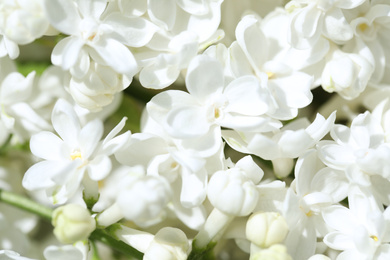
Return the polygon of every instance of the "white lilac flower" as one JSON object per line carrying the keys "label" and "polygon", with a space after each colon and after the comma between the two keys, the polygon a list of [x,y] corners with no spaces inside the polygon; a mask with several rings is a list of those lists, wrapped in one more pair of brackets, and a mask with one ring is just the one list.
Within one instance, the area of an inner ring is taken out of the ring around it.
{"label": "white lilac flower", "polygon": [[324,236],[328,230],[322,218],[321,213],[324,208],[340,201],[347,196],[348,188],[348,182],[343,172],[333,170],[324,166],[319,160],[315,150],[310,150],[298,159],[295,169],[295,179],[288,190],[286,196],[284,203],[283,215],[287,222],[290,230],[284,243],[287,246],[289,254],[295,259],[306,259],[314,254],[316,248],[317,236]]}
{"label": "white lilac flower", "polygon": [[276,43],[268,45],[269,52],[273,53],[268,57],[273,57],[272,59],[287,65],[294,70],[306,73],[314,77],[313,86],[319,86],[321,74],[324,66],[324,59],[330,48],[330,41],[324,37],[320,38],[315,45],[310,48],[304,49],[295,49],[288,40],[288,37],[281,37],[281,35],[288,35],[290,28],[291,18],[292,14],[285,9],[276,9],[261,20],[260,23],[261,30],[265,36],[268,43]]}
{"label": "white lilac flower", "polygon": [[355,36],[355,41],[351,42],[357,49],[361,45],[368,47],[369,51],[362,53],[370,62],[374,67],[374,71],[369,83],[376,85],[389,84],[390,82],[388,64],[390,60],[390,53],[387,47],[389,39],[390,28],[389,28],[388,24],[390,20],[390,6],[388,2],[384,1],[366,1],[363,5],[358,7],[351,11],[349,20]]}
{"label": "white lilac flower", "polygon": [[367,111],[359,115],[353,120],[350,128],[343,125],[335,125],[331,131],[331,135],[334,141],[321,141],[318,146],[319,154],[319,158],[328,166],[335,169],[344,171],[350,182],[371,190],[378,200],[387,205],[390,203],[390,197],[389,190],[390,186],[389,175],[389,167],[388,163],[390,156],[390,149],[387,138],[382,125],[382,115],[387,102],[386,100],[378,104],[372,114]]}
{"label": "white lilac flower", "polygon": [[354,99],[364,91],[369,81],[374,70],[374,66],[363,56],[355,53],[345,53],[338,49],[333,48],[333,50],[327,58],[326,64],[322,73],[322,80],[321,85],[323,89],[329,92],[336,92],[346,99]]}
{"label": "white lilac flower", "polygon": [[49,23],[44,11],[43,0],[34,0],[25,2],[16,0],[11,0],[9,1],[3,1],[0,5],[0,16],[2,17],[0,21],[0,57],[7,55],[11,58],[14,59],[19,56],[19,49],[18,45],[24,45],[32,42],[45,34],[49,27]]}
{"label": "white lilac flower", "polygon": [[306,118],[300,118],[287,124],[279,130],[266,133],[257,133],[241,132],[229,130],[223,130],[222,135],[224,139],[231,147],[239,152],[253,154],[267,160],[273,160],[275,174],[280,177],[286,177],[291,171],[294,165],[292,158],[296,158],[305,153],[308,149],[312,148],[329,132],[333,125],[336,118],[336,113],[334,112],[326,119],[319,114],[318,113],[314,122],[310,124]]}
{"label": "white lilac flower", "polygon": [[239,216],[245,216],[250,214],[254,209],[258,201],[259,194],[256,186],[262,178],[264,174],[263,170],[258,166],[254,162],[250,156],[246,156],[237,162],[234,168],[223,171],[219,171],[213,174],[209,182],[207,196],[213,206],[222,212],[228,215]]}
{"label": "white lilac flower", "polygon": [[251,132],[268,130],[274,127],[269,125],[270,119],[264,115],[268,110],[269,104],[269,98],[268,91],[261,86],[254,76],[243,76],[229,83],[225,83],[222,65],[216,60],[205,55],[201,55],[193,59],[188,69],[186,80],[187,88],[189,93],[181,91],[171,90],[163,92],[155,96],[147,105],[147,109],[150,116],[161,125],[168,134],[174,138],[181,139],[193,149],[201,152],[205,150],[210,150],[215,153],[219,148],[221,144],[221,127],[225,127],[243,131],[251,131]]}
{"label": "white lilac flower", "polygon": [[370,193],[365,192],[355,187],[348,196],[349,208],[338,205],[334,205],[327,208],[322,211],[322,215],[327,225],[334,229],[324,237],[325,244],[331,248],[342,251],[336,259],[338,260],[345,259],[360,259],[364,260],[375,259],[386,259],[390,257],[390,238],[389,234],[390,222],[390,209],[383,210],[382,205],[378,205]]}
{"label": "white lilac flower", "polygon": [[97,186],[97,181],[104,179],[109,173],[111,169],[111,160],[109,156],[122,146],[130,136],[130,131],[116,137],[125,124],[125,118],[111,131],[103,141],[100,140],[103,134],[103,125],[101,121],[96,119],[87,123],[85,126],[81,127],[79,120],[71,105],[63,100],[59,100],[53,110],[52,117],[52,124],[59,136],[56,135],[51,132],[40,132],[32,137],[30,143],[30,147],[33,154],[44,160],[33,165],[26,173],[23,180],[23,186],[29,190],[45,190],[48,196],[52,199],[53,203],[63,203],[73,196],[80,187],[84,179],[88,184],[91,179]]}
{"label": "white lilac flower", "polygon": [[33,94],[33,83],[35,75],[34,71],[30,73],[25,77],[16,71],[15,65],[7,58],[2,58],[0,61],[0,104],[1,108],[0,113],[0,144],[4,143],[9,134],[14,134],[14,139],[16,143],[22,143],[29,139],[31,135],[43,130],[47,130],[51,129],[50,125],[39,115],[36,112],[29,104],[30,99]]}
{"label": "white lilac flower", "polygon": [[[142,51],[135,54],[137,59],[142,67],[139,77],[142,85],[149,88],[161,89],[170,85],[177,79],[181,71],[188,67],[191,59],[195,57],[197,53],[223,37],[223,32],[218,29],[221,17],[221,6],[222,0],[190,1],[174,0],[170,0],[163,3],[162,5],[161,1],[147,1],[147,8],[146,13],[151,22],[157,25],[159,28],[151,40]],[[129,9],[134,11],[134,8]]]}
{"label": "white lilac flower", "polygon": [[125,219],[133,221],[139,226],[147,227],[160,222],[166,217],[166,213],[167,205],[170,201],[172,196],[170,187],[168,183],[164,178],[156,176],[143,176],[145,177],[133,178],[129,181],[124,180],[127,184],[117,193],[116,203],[120,209]]}
{"label": "white lilac flower", "polygon": [[261,24],[258,18],[253,15],[246,15],[238,24],[236,30],[236,35],[237,41],[232,44],[229,49],[229,56],[231,57],[230,66],[236,78],[245,75],[250,75],[255,76],[262,86],[270,92],[272,98],[267,113],[270,117],[280,120],[288,120],[297,116],[298,109],[306,106],[311,103],[313,97],[310,90],[313,86],[313,77],[305,73],[298,71],[285,63],[279,53],[285,51],[277,45],[279,44],[273,42],[266,37],[261,28]]}
{"label": "white lilac flower", "polygon": [[285,6],[289,11],[294,12],[293,15],[288,36],[292,46],[298,49],[303,49],[310,48],[315,45],[322,35],[328,38],[334,42],[340,44],[344,43],[353,37],[353,31],[351,27],[343,14],[343,10],[354,8],[362,4],[365,0],[348,0],[326,1],[317,0],[313,1],[307,0],[295,0],[290,2]]}
{"label": "white lilac flower", "polygon": [[[95,1],[89,0],[78,2],[71,0],[49,0],[45,2],[46,12],[51,25],[59,31],[70,36],[60,41],[55,47],[52,54],[52,60],[53,64],[60,66],[65,70],[71,69],[72,74],[80,78],[86,74],[89,68],[89,57],[103,65],[109,66],[118,73],[124,74],[131,79],[137,71],[137,63],[133,55],[127,46],[136,47],[140,47],[146,44],[151,38],[155,32],[156,28],[153,24],[145,19],[138,17],[125,17],[120,12],[104,13],[108,2],[104,0]],[[62,13],[61,17],[57,14],[60,9]]]}
{"label": "white lilac flower", "polygon": [[83,78],[71,77],[67,89],[77,104],[82,107],[94,112],[103,110],[101,109],[112,103],[115,95],[129,86],[132,79],[124,75],[116,73],[111,67],[101,65],[93,61],[92,60],[88,71]]}

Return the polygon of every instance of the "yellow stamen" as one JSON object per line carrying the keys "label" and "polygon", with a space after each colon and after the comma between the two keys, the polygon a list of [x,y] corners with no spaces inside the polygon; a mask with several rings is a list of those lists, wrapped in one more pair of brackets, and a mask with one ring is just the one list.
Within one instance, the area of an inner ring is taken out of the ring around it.
{"label": "yellow stamen", "polygon": [[360,24],[358,27],[359,27],[359,31],[360,30],[363,32],[368,29],[369,26],[365,23]]}
{"label": "yellow stamen", "polygon": [[374,240],[376,242],[379,240],[377,236],[373,235],[371,235],[370,238]]}
{"label": "yellow stamen", "polygon": [[220,117],[220,112],[218,108],[215,108],[214,111],[214,116],[216,119]]}
{"label": "yellow stamen", "polygon": [[266,72],[266,73],[268,77],[268,79],[271,79],[275,74],[272,72]]}
{"label": "yellow stamen", "polygon": [[176,168],[178,164],[176,163],[178,162],[172,162],[171,164],[171,168],[174,169]]}
{"label": "yellow stamen", "polygon": [[75,159],[79,158],[81,159],[82,157],[81,152],[77,150],[74,151],[70,154],[71,160],[75,160]]}
{"label": "yellow stamen", "polygon": [[310,217],[314,214],[312,213],[314,212],[310,211],[306,213],[305,212],[306,216]]}

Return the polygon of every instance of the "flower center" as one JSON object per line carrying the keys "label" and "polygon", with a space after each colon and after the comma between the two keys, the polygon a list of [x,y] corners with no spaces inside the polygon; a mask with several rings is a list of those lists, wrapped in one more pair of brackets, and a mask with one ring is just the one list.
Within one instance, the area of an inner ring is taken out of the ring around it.
{"label": "flower center", "polygon": [[82,155],[80,151],[78,150],[74,150],[70,155],[71,160],[73,160],[78,159],[76,158],[82,159]]}
{"label": "flower center", "polygon": [[361,23],[358,27],[360,31],[364,32],[364,31],[368,29],[369,26],[365,23]]}
{"label": "flower center", "polygon": [[373,235],[371,235],[370,238],[374,240],[376,242],[379,240],[377,236]]}
{"label": "flower center", "polygon": [[86,18],[82,20],[79,26],[82,38],[87,41],[93,41],[97,35],[98,34],[99,24],[95,21],[94,20],[89,18]]}
{"label": "flower center", "polygon": [[272,72],[266,72],[266,73],[268,77],[268,79],[269,79],[273,78],[275,74]]}

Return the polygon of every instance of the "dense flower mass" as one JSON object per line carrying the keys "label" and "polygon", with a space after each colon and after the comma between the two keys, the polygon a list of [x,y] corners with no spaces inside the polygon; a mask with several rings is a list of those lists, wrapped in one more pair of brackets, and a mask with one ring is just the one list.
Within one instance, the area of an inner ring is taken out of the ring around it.
{"label": "dense flower mass", "polygon": [[197,259],[258,259],[305,260],[390,259],[390,85],[390,2],[385,0],[242,0],[0,0],[0,259],[31,260],[75,259],[79,260],[118,259],[172,260]]}

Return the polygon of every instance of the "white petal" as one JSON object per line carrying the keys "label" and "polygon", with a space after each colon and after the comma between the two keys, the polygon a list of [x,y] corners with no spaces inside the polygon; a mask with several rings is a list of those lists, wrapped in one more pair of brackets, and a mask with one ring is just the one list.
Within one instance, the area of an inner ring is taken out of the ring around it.
{"label": "white petal", "polygon": [[58,30],[66,34],[71,35],[76,31],[78,27],[81,20],[80,16],[74,1],[70,0],[44,0],[45,5],[46,13],[51,25]]}
{"label": "white petal", "polygon": [[112,168],[112,164],[111,161],[108,156],[98,156],[93,160],[89,162],[87,167],[88,169],[88,174],[91,179],[95,181],[98,181],[104,179],[110,172]]}
{"label": "white petal", "polygon": [[26,78],[21,74],[17,72],[13,72],[8,74],[1,84],[0,95],[0,99],[2,100],[2,104],[6,105],[15,103],[20,102],[25,100],[29,97],[32,92],[33,83],[35,72],[30,72]]}
{"label": "white petal", "polygon": [[288,252],[293,259],[307,259],[314,254],[316,247],[316,234],[314,225],[311,221],[307,221],[301,220],[292,227],[290,227],[290,230],[284,242],[288,248]]}
{"label": "white petal", "polygon": [[130,140],[131,136],[131,132],[129,131],[126,132],[110,140],[106,143],[103,146],[103,153],[107,155],[111,155],[113,154],[120,149]]}
{"label": "white petal", "polygon": [[65,161],[43,161],[33,165],[33,166],[28,169],[24,176],[22,183],[23,187],[29,190],[45,189],[46,188],[53,187],[56,183],[52,180],[56,178],[55,177],[60,175],[67,176],[77,167],[77,162]]}
{"label": "white petal", "polygon": [[287,32],[289,32],[289,40],[292,46],[298,49],[307,49],[312,47],[316,42],[320,36],[322,31],[323,12],[316,8],[316,3],[311,3],[306,7],[293,16],[291,23],[291,29]]}
{"label": "white petal", "polygon": [[53,110],[52,115],[52,123],[54,128],[61,138],[67,143],[71,146],[77,146],[77,140],[80,130],[80,125],[79,120],[71,105],[66,101],[60,98],[57,102]]}
{"label": "white petal", "polygon": [[171,30],[175,22],[176,14],[176,1],[174,0],[161,1],[159,0],[149,0],[148,3],[148,14],[152,21],[158,25],[163,27],[167,31]]}
{"label": "white petal", "polygon": [[107,4],[107,0],[77,0],[77,5],[83,17],[92,17],[98,20],[106,8]]}
{"label": "white petal", "polygon": [[337,43],[343,43],[349,40],[353,37],[353,32],[351,27],[344,16],[343,12],[338,8],[332,8],[331,10],[327,12],[324,18],[324,21],[323,32],[326,36],[332,40]]}
{"label": "white petal", "polygon": [[157,89],[161,89],[166,87],[172,84],[179,77],[180,71],[178,67],[174,65],[163,64],[159,64],[158,62],[145,67],[141,71],[139,76],[140,82],[144,87],[148,88]]}
{"label": "white petal", "polygon": [[233,81],[225,88],[224,93],[228,99],[229,103],[225,110],[227,112],[239,113],[243,115],[253,116],[257,116],[266,113],[268,109],[268,105],[267,102],[269,98],[266,93],[262,90],[260,85],[258,81],[255,77],[249,76],[241,77]]}
{"label": "white petal", "polygon": [[229,50],[229,54],[227,58],[231,67],[232,72],[234,76],[238,77],[246,75],[251,75],[253,74],[253,70],[251,65],[248,60],[248,59],[243,51],[239,45],[237,41],[234,41],[230,46],[228,50]]}
{"label": "white petal", "polygon": [[177,138],[183,138],[198,137],[203,135],[207,133],[211,124],[207,120],[206,114],[204,110],[200,107],[196,106],[181,106],[174,109],[168,113],[166,121],[166,129],[168,133]]}
{"label": "white petal", "polygon": [[199,230],[204,224],[206,220],[207,215],[205,210],[202,206],[190,208],[186,208],[181,205],[181,203],[174,200],[173,203],[173,210],[172,210],[176,215],[178,219],[179,219],[188,227],[195,230]]}
{"label": "white petal", "polygon": [[238,44],[239,44],[249,61],[255,71],[258,72],[261,67],[267,59],[268,52],[268,44],[266,39],[264,35],[259,26],[258,21],[255,16],[251,15],[247,15],[238,24],[235,32]]}
{"label": "white petal", "polygon": [[56,135],[50,132],[44,131],[32,136],[30,140],[30,149],[33,154],[38,157],[42,158],[46,160],[58,160],[63,159],[63,150],[62,150],[64,142]]}
{"label": "white petal", "polygon": [[339,169],[341,170],[345,169],[348,165],[356,163],[355,162],[355,156],[353,155],[353,151],[350,147],[337,145],[335,144],[328,144],[324,142],[320,142],[319,151],[319,156],[322,161],[329,166],[335,169]]}
{"label": "white petal", "polygon": [[340,231],[346,234],[352,234],[358,223],[355,216],[353,214],[349,209],[342,206],[336,205],[326,208],[322,211],[322,215],[324,219],[324,220],[329,226],[338,231]]}
{"label": "white petal", "polygon": [[194,138],[179,140],[177,145],[183,149],[193,152],[198,156],[205,158],[210,157],[218,152],[223,144],[221,136],[221,130],[219,126],[211,126],[208,132],[202,136]]}
{"label": "white petal", "polygon": [[191,95],[197,99],[201,101],[205,100],[212,94],[218,91],[222,92],[224,81],[222,65],[216,60],[209,57],[205,55],[201,55],[194,58],[188,67],[186,79],[187,88]]}
{"label": "white petal", "polygon": [[103,134],[103,123],[98,119],[96,119],[90,122],[82,128],[78,137],[78,141],[80,145],[80,149],[83,157],[86,157],[82,159],[88,159],[94,152]]}
{"label": "white petal", "polygon": [[144,133],[137,133],[132,135],[130,140],[126,146],[122,149],[116,152],[115,155],[118,161],[123,164],[131,166],[139,165],[143,165],[146,167],[153,158],[161,154],[168,154],[167,145],[164,139]]}
{"label": "white petal", "polygon": [[[189,15],[187,30],[193,32],[197,33],[199,40],[199,42],[203,42],[210,38],[217,30],[221,20],[221,5],[222,1],[209,1],[208,12],[200,15]],[[178,21],[175,22],[178,23]]]}
{"label": "white petal", "polygon": [[313,77],[309,76],[306,74],[297,72],[289,76],[273,79],[268,82],[268,86],[273,89],[271,90],[274,94],[275,98],[281,102],[283,102],[288,106],[294,108],[300,108],[304,107],[308,105],[312,102],[313,96],[310,90],[313,83]]}
{"label": "white petal", "polygon": [[326,119],[319,114],[317,114],[315,119],[312,124],[305,129],[306,132],[310,135],[313,140],[318,141],[324,137],[330,130],[332,128],[336,118],[336,111],[335,111]]}
{"label": "white petal", "polygon": [[113,139],[123,128],[124,127],[127,120],[127,117],[124,117],[107,135],[103,142],[103,145],[106,145],[106,143]]}
{"label": "white petal", "polygon": [[355,245],[353,244],[352,237],[348,235],[341,232],[331,232],[324,237],[324,240],[325,244],[334,249],[339,250],[343,250],[351,248],[354,248]]}
{"label": "white petal", "polygon": [[98,53],[96,53],[100,58],[104,60],[107,65],[113,68],[116,72],[124,74],[130,78],[132,78],[138,69],[137,63],[133,55],[128,48],[119,42],[115,40],[111,39],[100,40],[98,44],[94,44],[93,49]]}
{"label": "white petal", "polygon": [[205,13],[207,11],[208,7],[206,4],[206,1],[202,0],[176,0],[175,2],[184,10],[189,13],[194,14],[200,15]]}
{"label": "white petal", "polygon": [[224,127],[231,128],[238,131],[257,132],[265,132],[269,130],[269,128],[270,118],[266,116],[244,116],[234,113],[229,113],[225,114],[222,120],[217,121],[218,124]]}
{"label": "white petal", "polygon": [[264,174],[264,171],[253,161],[252,157],[248,155],[242,158],[236,163],[235,167],[242,169],[244,171],[246,176],[253,181],[254,184],[258,184],[262,178]]}
{"label": "white petal", "polygon": [[348,193],[349,183],[344,173],[344,172],[331,169],[332,168],[325,167],[315,174],[312,180],[310,185],[313,190],[319,191],[328,194],[333,198],[334,202],[338,202],[345,199]]}
{"label": "white petal", "polygon": [[152,38],[154,34],[158,28],[152,23],[145,19],[136,17],[128,17],[124,16],[117,12],[113,12],[104,19],[104,24],[111,26],[114,30],[113,32],[109,32],[108,35],[113,37],[122,42],[122,43],[131,47],[141,47],[147,44]]}
{"label": "white petal", "polygon": [[193,97],[186,92],[182,91],[174,90],[167,90],[169,91],[164,91],[154,96],[147,104],[147,109],[150,116],[157,122],[162,125],[169,111],[178,106],[186,105],[189,106],[195,106],[199,105]]}
{"label": "white petal", "polygon": [[84,43],[80,38],[72,36],[70,36],[60,41],[54,48],[51,57],[53,64],[60,66],[65,70],[68,70],[75,65],[78,59],[79,61],[79,56],[82,46],[83,48]]}
{"label": "white petal", "polygon": [[180,196],[180,200],[183,206],[190,208],[201,205],[203,201],[204,201],[206,197],[207,177],[207,172],[204,170],[194,173],[190,172],[184,168],[181,175],[182,179],[182,186]]}

